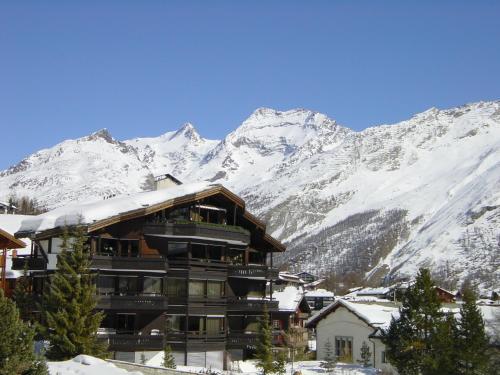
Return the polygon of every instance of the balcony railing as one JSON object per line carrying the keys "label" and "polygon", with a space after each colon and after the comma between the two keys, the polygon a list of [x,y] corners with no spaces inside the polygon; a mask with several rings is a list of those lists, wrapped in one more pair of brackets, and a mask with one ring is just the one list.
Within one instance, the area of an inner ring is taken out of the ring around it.
{"label": "balcony railing", "polygon": [[26,264],[29,270],[44,270],[46,267],[46,260],[41,257],[33,257],[30,255],[25,256],[21,255],[17,255],[19,256],[12,258],[12,270],[23,270]]}
{"label": "balcony railing", "polygon": [[228,277],[238,277],[243,278],[248,277],[255,278],[270,279],[274,280],[279,278],[279,271],[275,268],[271,268],[265,265],[228,265]]}
{"label": "balcony railing", "polygon": [[240,227],[235,227],[231,226],[197,222],[189,222],[158,223],[149,223],[144,226],[144,234],[149,235],[170,235],[190,237],[205,237],[223,240],[236,241],[246,244],[250,243],[250,232]]}
{"label": "balcony railing", "polygon": [[261,299],[253,299],[229,297],[227,303],[227,312],[234,312],[236,311],[241,312],[264,312],[264,306],[267,306],[268,311],[273,312],[278,311],[278,301],[272,301]]}
{"label": "balcony railing", "polygon": [[97,307],[98,309],[117,310],[143,311],[158,310],[166,310],[168,307],[168,300],[166,296],[139,296],[141,295],[134,296],[124,295],[126,296],[114,295],[99,295]]}
{"label": "balcony railing", "polygon": [[224,331],[218,332],[194,331],[190,331],[186,332],[169,332],[167,336],[167,342],[186,342],[209,343],[224,343],[226,340],[226,334]]}
{"label": "balcony railing", "polygon": [[92,258],[92,263],[91,267],[95,269],[131,270],[162,271],[167,270],[168,266],[166,260],[160,257],[116,257],[110,256],[94,255]]}
{"label": "balcony railing", "polygon": [[197,268],[197,270],[204,269],[215,271],[221,271],[225,272],[228,267],[226,263],[219,260],[203,259],[191,258],[193,259],[183,258],[168,259],[169,268],[189,269],[193,268]]}
{"label": "balcony railing", "polygon": [[[228,348],[243,348],[249,346],[256,346],[261,339],[260,334],[256,332],[248,332],[242,331],[230,330],[227,336],[227,344]],[[272,339],[273,345],[278,345],[282,343],[282,339],[279,331],[272,331]]]}
{"label": "balcony railing", "polygon": [[108,350],[115,351],[129,351],[152,350],[159,350],[163,349],[163,345],[164,343],[162,335],[149,335],[127,334],[104,334],[102,335],[98,335],[98,339],[108,344]]}

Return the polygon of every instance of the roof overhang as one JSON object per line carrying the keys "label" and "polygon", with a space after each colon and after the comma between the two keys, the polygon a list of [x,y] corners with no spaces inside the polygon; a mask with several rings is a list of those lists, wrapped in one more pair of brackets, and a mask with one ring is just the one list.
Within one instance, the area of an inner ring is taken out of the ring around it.
{"label": "roof overhang", "polygon": [[16,238],[12,235],[4,230],[0,229],[0,249],[14,249],[25,248],[27,245],[22,241]]}

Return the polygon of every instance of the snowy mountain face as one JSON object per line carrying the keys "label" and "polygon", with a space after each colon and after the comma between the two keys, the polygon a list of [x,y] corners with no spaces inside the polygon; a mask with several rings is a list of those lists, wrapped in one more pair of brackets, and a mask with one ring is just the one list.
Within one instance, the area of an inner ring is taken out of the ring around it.
{"label": "snowy mountain face", "polygon": [[398,277],[412,275],[421,266],[431,267],[436,277],[451,285],[468,278],[478,282],[483,289],[500,286],[500,101],[477,103],[447,110],[431,109],[398,124],[378,126],[357,132],[341,126],[323,114],[301,109],[282,112],[265,108],[258,109],[234,131],[220,141],[203,139],[190,124],[156,138],[140,138],[119,142],[104,130],[77,140],[70,140],[36,153],[0,174],[0,199],[12,193],[32,196],[49,207],[56,207],[74,200],[100,199],[111,194],[126,194],[149,188],[152,175],[170,173],[186,182],[205,180],[223,184],[241,195],[248,202],[249,209],[268,222],[268,231],[289,247],[281,260],[295,270],[305,270],[340,278],[361,278],[378,285],[384,276]]}

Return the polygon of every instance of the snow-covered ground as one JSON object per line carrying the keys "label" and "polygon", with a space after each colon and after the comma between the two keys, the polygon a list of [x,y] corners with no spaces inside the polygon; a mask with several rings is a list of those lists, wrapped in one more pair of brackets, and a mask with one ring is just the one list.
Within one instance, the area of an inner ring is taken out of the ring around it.
{"label": "snow-covered ground", "polygon": [[[110,363],[100,359],[85,355],[80,355],[71,360],[60,362],[48,362],[49,370],[51,375],[142,375],[142,372],[136,371],[128,371],[121,369]],[[286,374],[291,374],[298,370],[304,375],[311,375],[326,374],[326,372],[320,365],[321,361],[300,361],[294,363],[293,368],[291,364],[287,364],[286,369]],[[370,375],[377,374],[377,370],[373,368],[364,368],[361,366],[350,364],[338,363],[335,369],[331,374],[336,375]],[[238,373],[244,375],[257,375],[259,372],[255,365],[255,361],[238,361],[230,372],[234,374]],[[197,367],[183,366],[178,366],[176,370],[185,371],[190,371],[196,373],[203,373],[205,369]],[[228,373],[221,370],[211,369],[213,372]],[[154,365],[150,364],[153,367],[159,367]]]}
{"label": "snow-covered ground", "polygon": [[112,364],[103,360],[90,356],[84,355],[80,355],[70,360],[59,362],[48,362],[49,371],[51,375],[142,375],[142,372],[130,372],[116,367]]}

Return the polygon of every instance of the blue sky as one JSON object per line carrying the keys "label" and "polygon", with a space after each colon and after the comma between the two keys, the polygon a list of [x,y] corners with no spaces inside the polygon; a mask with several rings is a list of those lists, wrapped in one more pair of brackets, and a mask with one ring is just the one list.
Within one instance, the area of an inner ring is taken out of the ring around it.
{"label": "blue sky", "polygon": [[158,135],[177,128],[184,122],[191,121],[205,138],[221,138],[234,129],[256,108],[264,106],[284,110],[300,106],[325,113],[346,126],[359,130],[369,126],[400,121],[433,106],[444,108],[481,100],[500,99],[500,1],[494,1],[218,1],[2,1],[0,5],[0,126],[2,136],[0,169],[5,168],[33,152],[68,138],[81,137],[106,126],[117,139]]}

